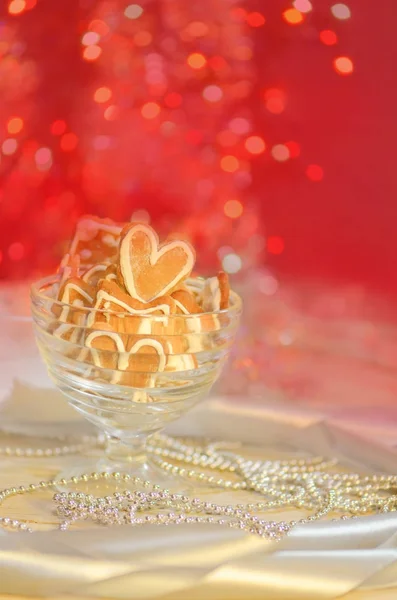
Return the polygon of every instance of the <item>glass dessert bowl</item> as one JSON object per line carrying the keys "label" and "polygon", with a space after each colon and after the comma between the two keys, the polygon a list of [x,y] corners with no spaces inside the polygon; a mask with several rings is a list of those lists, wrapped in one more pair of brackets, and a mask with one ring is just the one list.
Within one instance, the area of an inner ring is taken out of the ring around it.
{"label": "glass dessert bowl", "polygon": [[[219,376],[230,352],[238,327],[242,306],[240,296],[230,291],[229,307],[223,310],[193,314],[149,315],[121,313],[62,302],[56,299],[61,277],[53,276],[38,281],[31,287],[31,307],[37,344],[52,379],[74,408],[99,428],[106,438],[106,451],[93,470],[102,471],[123,471],[169,488],[168,476],[157,468],[146,453],[146,445],[149,438],[204,399]],[[115,334],[110,324],[114,317],[123,322],[123,332]],[[204,285],[204,280],[196,279],[194,285],[198,291]]]}

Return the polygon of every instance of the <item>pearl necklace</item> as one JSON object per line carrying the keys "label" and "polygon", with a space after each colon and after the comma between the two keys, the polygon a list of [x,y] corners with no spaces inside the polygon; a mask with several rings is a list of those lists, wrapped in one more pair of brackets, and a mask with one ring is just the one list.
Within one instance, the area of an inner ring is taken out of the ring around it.
{"label": "pearl necklace", "polygon": [[[0,446],[0,456],[28,458],[58,457],[67,455],[83,453],[89,449],[100,445],[101,438],[98,436],[86,436],[88,435],[82,437],[80,442],[71,443],[70,439],[65,436],[51,436],[49,439],[61,444],[54,447],[39,448],[25,447],[17,447],[13,448],[8,445],[4,446]],[[2,430],[0,435],[10,437],[19,436],[21,435]]]}
{"label": "pearl necklace", "polygon": [[[62,519],[60,530],[66,530],[76,521],[90,519],[102,525],[128,524],[132,526],[151,525],[176,525],[186,523],[210,523],[239,529],[263,538],[277,541],[289,533],[294,526],[308,523],[319,519],[331,513],[342,513],[341,520],[371,513],[387,512],[397,510],[397,476],[375,475],[365,476],[353,473],[335,472],[336,460],[326,460],[319,458],[265,461],[261,460],[249,460],[238,454],[227,449],[227,444],[223,442],[195,444],[192,440],[188,442],[161,435],[157,435],[148,447],[152,460],[166,472],[233,492],[244,490],[260,496],[261,500],[253,503],[232,505],[222,505],[170,492],[158,486],[125,473],[88,473],[69,479],[44,481],[26,486],[12,487],[0,491],[0,506],[12,496],[84,482],[110,479],[138,489],[127,489],[101,499],[81,492],[57,493],[53,496],[58,516]],[[312,514],[297,521],[277,521],[263,519],[257,514],[269,510],[290,508],[309,510]],[[29,521],[0,517],[0,526],[9,530],[33,531]],[[227,473],[232,478],[218,477]]]}
{"label": "pearl necklace", "polygon": [[[124,490],[102,498],[80,492],[56,493],[53,497],[57,513],[63,520],[58,527],[62,531],[67,530],[73,522],[90,519],[99,524],[106,525],[128,524],[134,526],[147,524],[162,525],[189,523],[210,523],[239,529],[277,542],[296,525],[310,522],[328,514],[334,507],[334,492],[330,490],[326,503],[313,515],[298,521],[266,521],[247,510],[250,508],[258,512],[274,507],[262,502],[250,505],[239,504],[234,507],[230,505],[221,505],[178,494],[172,494],[168,491],[139,478],[118,472],[108,473],[94,473],[73,477],[69,480],[61,479],[5,489],[0,492],[0,506],[4,500],[13,496],[53,488],[65,484],[111,479],[124,482],[141,488],[145,491]],[[0,516],[0,526],[7,529],[34,532],[27,520],[18,520]],[[140,517],[136,514],[151,510],[183,510],[178,513],[173,512],[150,514]],[[201,516],[197,513],[204,513],[208,516]]]}

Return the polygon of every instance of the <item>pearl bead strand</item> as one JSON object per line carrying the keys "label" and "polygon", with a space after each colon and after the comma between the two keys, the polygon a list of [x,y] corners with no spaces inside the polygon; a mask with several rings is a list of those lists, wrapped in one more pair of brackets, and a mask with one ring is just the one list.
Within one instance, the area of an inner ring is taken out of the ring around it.
{"label": "pearl bead strand", "polygon": [[[397,510],[397,475],[364,475],[336,471],[337,461],[320,457],[284,460],[250,460],[230,450],[226,442],[204,442],[200,446],[196,440],[185,441],[158,434],[147,447],[152,461],[166,472],[234,493],[243,490],[254,494],[255,502],[244,504],[222,505],[172,493],[148,481],[144,481],[127,473],[113,472],[99,472],[87,473],[70,479],[50,480],[24,486],[10,487],[0,491],[0,507],[11,497],[72,484],[109,479],[126,486],[132,486],[139,489],[127,489],[101,499],[81,492],[57,493],[53,497],[58,515],[62,520],[59,528],[66,531],[73,522],[90,519],[100,525],[174,525],[190,523],[213,524],[239,529],[266,539],[278,540],[289,533],[294,526],[306,524],[324,517],[330,513],[342,513],[341,520],[363,515]],[[259,513],[289,508],[310,511],[310,515],[297,521],[276,521],[262,519]],[[0,526],[8,530],[32,532],[31,522],[3,516],[0,520]],[[99,444],[99,438],[85,438],[79,446]],[[48,456],[44,453],[36,456]]]}
{"label": "pearl bead strand", "polygon": [[[53,436],[50,439],[59,444],[54,447],[39,448],[25,447],[16,447],[14,448],[8,445],[4,446],[0,446],[0,456],[23,458],[49,458],[83,453],[89,449],[94,448],[100,445],[101,441],[100,436],[83,436],[80,442],[68,443],[68,438],[64,436]],[[4,436],[10,437],[16,435],[7,431],[3,431],[0,433]]]}

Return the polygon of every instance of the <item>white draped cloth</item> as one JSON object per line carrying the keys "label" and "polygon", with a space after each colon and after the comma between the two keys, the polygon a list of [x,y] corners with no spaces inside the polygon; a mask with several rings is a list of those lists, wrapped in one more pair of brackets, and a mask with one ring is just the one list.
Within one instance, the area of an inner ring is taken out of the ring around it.
{"label": "white draped cloth", "polygon": [[[32,534],[0,531],[0,595],[13,598],[48,597],[59,600],[70,598],[194,600],[317,600],[342,598],[349,600],[395,600],[397,596],[397,516],[393,513],[338,522],[322,521],[297,527],[278,544],[243,533],[212,525],[156,526],[104,528],[86,527],[65,532],[45,528]],[[337,418],[325,409],[316,411],[275,402],[270,398],[248,400],[244,397],[212,397],[173,426],[171,433],[210,437],[262,448],[265,454],[300,453],[338,457],[349,469],[395,473],[397,431],[392,424],[378,420],[373,427],[370,419],[356,424],[339,410]],[[64,431],[85,431],[86,425],[51,385],[33,343],[30,321],[8,319],[2,323],[2,339],[7,342],[0,345],[0,417],[3,428],[38,436]],[[10,459],[1,458],[0,487],[23,484],[45,478],[45,470],[52,459]],[[33,496],[16,498],[21,502],[18,506],[10,500],[0,508],[0,515],[14,511],[21,516],[23,511],[48,521],[48,503],[43,507]],[[280,513],[278,519],[291,518],[287,513]],[[221,501],[228,501],[225,492]]]}

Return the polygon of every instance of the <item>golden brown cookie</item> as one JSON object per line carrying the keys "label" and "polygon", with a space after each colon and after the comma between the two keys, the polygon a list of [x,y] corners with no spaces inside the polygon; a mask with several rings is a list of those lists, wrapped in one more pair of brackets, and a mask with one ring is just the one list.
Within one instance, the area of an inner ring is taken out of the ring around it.
{"label": "golden brown cookie", "polygon": [[191,274],[195,261],[195,252],[192,246],[186,241],[171,241],[160,245],[157,233],[148,224],[129,224],[124,227],[121,234],[118,259],[118,276],[131,297],[141,302],[150,302],[160,297],[171,293]]}
{"label": "golden brown cookie", "polygon": [[230,288],[229,277],[227,273],[223,271],[220,271],[217,276],[219,286],[220,294],[220,303],[219,301],[220,310],[226,310],[229,306]]}
{"label": "golden brown cookie", "polygon": [[93,306],[96,293],[95,288],[77,277],[72,277],[66,281],[59,291],[58,297],[63,306],[55,305],[59,314],[58,316],[60,321],[77,325],[81,325],[85,323],[88,311],[83,309],[89,308]]}
{"label": "golden brown cookie", "polygon": [[81,258],[81,264],[88,265],[94,265],[107,259],[111,259],[117,255],[120,233],[122,228],[110,219],[102,219],[96,216],[86,215],[80,219],[77,224],[76,231],[68,253],[72,255],[79,254]]}
{"label": "golden brown cookie", "polygon": [[119,284],[117,276],[117,266],[115,263],[111,263],[113,264],[108,265],[104,273],[103,278],[104,279],[108,281],[113,281]]}
{"label": "golden brown cookie", "polygon": [[229,305],[230,288],[228,275],[222,271],[218,273],[217,277],[210,278],[205,281],[202,292],[202,307],[205,312],[213,312],[226,309]]}
{"label": "golden brown cookie", "polygon": [[204,312],[196,300],[193,294],[187,289],[179,289],[174,292],[171,295],[176,304],[177,308],[177,312],[183,314],[198,314]]}
{"label": "golden brown cookie", "polygon": [[98,286],[94,310],[87,325],[95,329],[97,322],[105,322],[111,325],[113,331],[120,333],[146,335],[156,333],[155,329],[156,321],[146,317],[150,316],[164,317],[164,321],[167,321],[167,317],[176,313],[176,305],[174,301],[170,296],[159,298],[149,303],[142,303],[132,298],[121,289],[115,281],[100,280]]}
{"label": "golden brown cookie", "polygon": [[95,287],[98,284],[99,280],[104,278],[107,268],[108,270],[109,265],[105,263],[99,263],[90,267],[83,273],[81,277],[83,281]]}
{"label": "golden brown cookie", "polygon": [[164,371],[166,363],[164,348],[159,341],[148,338],[143,338],[133,342],[130,346],[125,344],[120,334],[112,331],[92,331],[86,336],[85,344],[91,351],[94,364],[98,367],[115,371],[109,375],[112,383],[141,388],[151,386],[152,374]]}
{"label": "golden brown cookie", "polygon": [[85,326],[89,313],[86,309],[93,305],[95,296],[95,288],[84,282],[79,278],[73,277],[64,282],[58,293],[59,303],[54,303],[52,309],[53,314],[57,317],[58,323],[54,326],[53,334],[57,337],[77,345],[81,343],[82,335],[82,331],[80,327]]}
{"label": "golden brown cookie", "polygon": [[79,276],[80,260],[80,256],[77,254],[72,255],[68,253],[63,257],[59,267],[58,272],[60,276],[59,290],[61,290],[65,282],[70,278]]}

